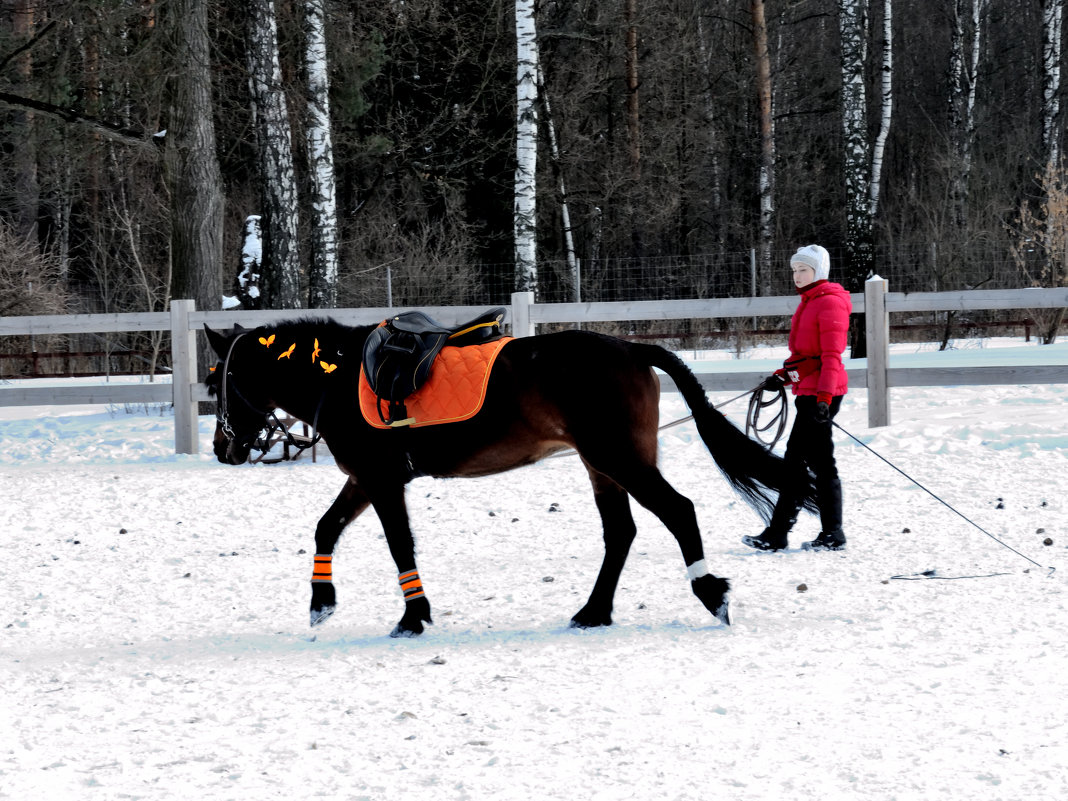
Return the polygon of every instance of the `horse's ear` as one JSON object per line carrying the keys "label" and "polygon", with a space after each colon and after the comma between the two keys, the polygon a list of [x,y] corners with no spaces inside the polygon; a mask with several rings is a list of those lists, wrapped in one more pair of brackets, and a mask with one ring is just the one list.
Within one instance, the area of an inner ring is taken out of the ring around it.
{"label": "horse's ear", "polygon": [[210,328],[205,323],[204,327],[209,343],[220,358],[225,358],[229,348],[229,338],[224,334],[217,332]]}

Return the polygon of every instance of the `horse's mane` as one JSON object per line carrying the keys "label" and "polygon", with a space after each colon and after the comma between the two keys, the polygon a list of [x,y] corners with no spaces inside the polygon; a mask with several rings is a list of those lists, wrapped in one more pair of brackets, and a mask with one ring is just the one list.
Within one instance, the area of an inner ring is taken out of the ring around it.
{"label": "horse's mane", "polygon": [[277,323],[262,326],[262,328],[278,334],[283,334],[303,332],[310,328],[321,330],[337,336],[342,336],[365,328],[370,331],[374,326],[351,326],[343,324],[329,316],[308,316],[284,320]]}

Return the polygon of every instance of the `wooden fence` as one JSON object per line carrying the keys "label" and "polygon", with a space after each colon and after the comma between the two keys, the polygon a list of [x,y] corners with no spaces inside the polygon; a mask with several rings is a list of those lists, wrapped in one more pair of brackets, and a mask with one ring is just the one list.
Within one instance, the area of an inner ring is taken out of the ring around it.
{"label": "wooden fence", "polygon": [[[0,387],[0,406],[172,402],[175,410],[175,446],[178,453],[198,453],[197,401],[209,400],[205,385],[197,380],[196,336],[205,324],[220,329],[239,323],[247,327],[273,323],[299,315],[300,311],[197,311],[190,300],[173,300],[170,312],[22,317],[0,317],[0,336],[143,331],[170,331],[171,339],[172,382],[151,384],[106,384],[54,387]],[[868,358],[848,371],[851,387],[867,387],[870,427],[890,424],[889,388],[893,387],[1054,383],[1068,383],[1068,362],[1001,365],[893,367],[889,355],[889,313],[916,312],[1068,308],[1068,288],[970,291],[930,293],[889,293],[886,281],[876,277],[867,282],[864,293],[852,295],[854,313],[865,314]],[[532,293],[514,293],[506,318],[515,337],[535,334],[538,324],[717,318],[789,317],[797,306],[797,296],[731,299],[535,304]],[[767,372],[737,370],[737,361],[700,367],[696,372],[706,390],[741,391],[757,385]],[[396,308],[331,309],[330,316],[347,325],[374,324],[396,313]],[[423,309],[444,324],[457,324],[484,311],[485,307],[428,307]],[[675,391],[674,383],[666,376],[660,377],[665,391]]]}

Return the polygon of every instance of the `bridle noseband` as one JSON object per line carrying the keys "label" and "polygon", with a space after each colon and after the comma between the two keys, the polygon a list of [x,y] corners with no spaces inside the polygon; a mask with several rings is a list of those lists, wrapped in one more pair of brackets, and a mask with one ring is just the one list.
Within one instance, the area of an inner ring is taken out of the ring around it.
{"label": "bridle noseband", "polygon": [[[222,372],[220,379],[219,400],[216,411],[216,417],[222,432],[230,443],[238,439],[230,421],[230,402],[228,389],[240,399],[248,409],[264,418],[264,423],[269,425],[269,418],[274,415],[272,410],[263,410],[258,408],[247,399],[234,384],[232,375],[230,371],[230,361],[237,343],[245,335],[244,331],[233,338],[223,363]],[[250,445],[259,434],[258,429],[255,433],[237,441],[242,445]]]}
{"label": "bridle noseband", "polygon": [[[325,391],[316,409],[312,429],[312,436],[309,441],[299,441],[292,437],[287,426],[277,417],[273,409],[261,409],[248,400],[234,382],[230,367],[231,358],[237,343],[247,332],[236,334],[230,345],[223,363],[216,414],[216,418],[223,434],[230,443],[236,442],[243,447],[252,447],[259,436],[260,430],[266,428],[268,432],[264,442],[268,442],[275,431],[282,431],[287,442],[299,452],[317,444],[321,438],[317,428],[319,415],[325,398]],[[254,432],[239,439],[230,422],[230,405],[228,389],[244,403],[245,407],[263,418],[263,425]]]}

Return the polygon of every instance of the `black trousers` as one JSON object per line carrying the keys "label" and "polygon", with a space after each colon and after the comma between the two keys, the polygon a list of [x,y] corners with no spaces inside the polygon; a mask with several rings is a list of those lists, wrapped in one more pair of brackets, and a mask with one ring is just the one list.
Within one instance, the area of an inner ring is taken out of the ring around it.
{"label": "black trousers", "polygon": [[[792,468],[809,471],[814,475],[823,527],[826,532],[841,530],[841,487],[835,459],[831,420],[817,421],[815,417],[817,402],[816,396],[802,395],[795,398],[795,420],[786,444],[785,459]],[[793,526],[800,508],[799,500],[785,491],[779,497],[769,527],[776,533],[785,533]],[[840,408],[843,396],[834,396],[830,405],[830,417],[834,419]]]}

